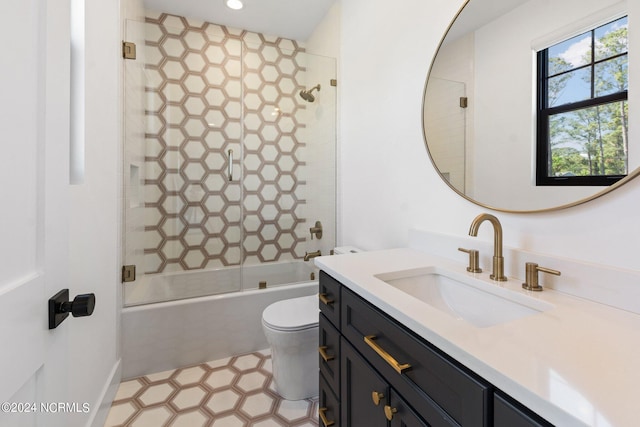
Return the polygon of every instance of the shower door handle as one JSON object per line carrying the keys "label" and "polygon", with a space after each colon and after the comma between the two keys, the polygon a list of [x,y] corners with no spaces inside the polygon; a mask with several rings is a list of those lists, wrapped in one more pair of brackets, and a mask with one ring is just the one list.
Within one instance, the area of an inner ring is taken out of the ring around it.
{"label": "shower door handle", "polygon": [[228,180],[229,182],[233,181],[233,151],[234,150],[230,149],[228,151]]}

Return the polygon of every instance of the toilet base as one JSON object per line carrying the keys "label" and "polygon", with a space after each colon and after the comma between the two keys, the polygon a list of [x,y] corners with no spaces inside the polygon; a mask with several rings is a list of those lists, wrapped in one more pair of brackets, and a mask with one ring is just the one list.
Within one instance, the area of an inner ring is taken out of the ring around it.
{"label": "toilet base", "polygon": [[301,400],[319,396],[318,381],[318,374],[319,366],[317,349],[318,335],[318,327],[308,329],[303,331],[289,332],[275,331],[264,327],[266,336],[271,348],[273,378],[276,392],[283,398],[287,400]]}

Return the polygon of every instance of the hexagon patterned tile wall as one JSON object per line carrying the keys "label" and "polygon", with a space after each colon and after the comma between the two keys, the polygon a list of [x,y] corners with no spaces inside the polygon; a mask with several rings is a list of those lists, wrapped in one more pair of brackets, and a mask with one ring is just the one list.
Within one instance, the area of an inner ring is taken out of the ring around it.
{"label": "hexagon patterned tile wall", "polygon": [[[305,229],[300,207],[305,203],[305,181],[299,176],[305,166],[303,132],[305,125],[305,102],[296,95],[305,85],[305,52],[298,42],[235,29],[167,14],[146,18],[144,59],[146,79],[145,228],[145,273],[152,273],[214,267],[300,258],[304,253]],[[233,180],[229,181],[229,151],[233,152]]]}

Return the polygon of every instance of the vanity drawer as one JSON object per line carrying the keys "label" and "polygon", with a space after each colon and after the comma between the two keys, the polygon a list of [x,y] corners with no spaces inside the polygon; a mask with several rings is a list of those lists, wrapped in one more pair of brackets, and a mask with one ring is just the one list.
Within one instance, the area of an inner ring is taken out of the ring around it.
{"label": "vanity drawer", "polygon": [[553,425],[544,420],[530,410],[501,393],[496,391],[494,395],[494,427],[553,427]]}
{"label": "vanity drawer", "polygon": [[319,299],[320,297],[319,307],[321,311],[334,326],[338,328],[340,327],[340,294],[342,285],[340,283],[323,271],[320,271],[319,280]]}
{"label": "vanity drawer", "polygon": [[324,314],[320,314],[319,319],[319,366],[322,374],[332,389],[336,396],[340,397],[340,333],[329,321]]}
{"label": "vanity drawer", "polygon": [[319,375],[319,391],[318,414],[320,419],[319,426],[324,427],[332,426],[333,427],[340,427],[340,401],[333,393],[330,387],[322,374]]}
{"label": "vanity drawer", "polygon": [[[405,399],[412,407],[419,408],[424,407],[425,399],[433,401],[461,426],[489,426],[489,401],[491,394],[490,386],[432,346],[416,336],[398,323],[346,288],[342,288],[342,333],[373,365]],[[402,364],[411,365],[403,371]],[[391,358],[397,361],[395,369]]]}

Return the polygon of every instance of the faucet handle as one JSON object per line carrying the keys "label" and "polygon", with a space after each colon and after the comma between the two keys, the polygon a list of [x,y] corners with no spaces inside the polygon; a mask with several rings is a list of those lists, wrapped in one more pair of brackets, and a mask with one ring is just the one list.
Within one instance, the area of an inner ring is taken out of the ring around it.
{"label": "faucet handle", "polygon": [[469,264],[466,270],[473,273],[481,273],[482,269],[479,266],[479,251],[475,249],[458,248],[459,251],[464,252],[469,254]]}
{"label": "faucet handle", "polygon": [[320,221],[315,221],[315,226],[310,228],[309,230],[311,234],[311,240],[313,240],[314,235],[315,235],[317,239],[321,239],[323,235],[323,229],[322,225]]}
{"label": "faucet handle", "polygon": [[538,280],[538,271],[559,276],[562,275],[560,271],[544,267],[540,267],[537,263],[527,262],[525,265],[525,283],[522,284],[522,287],[527,290],[536,291],[542,291],[543,287],[539,285]]}

